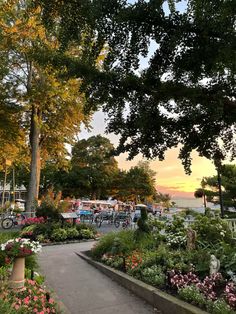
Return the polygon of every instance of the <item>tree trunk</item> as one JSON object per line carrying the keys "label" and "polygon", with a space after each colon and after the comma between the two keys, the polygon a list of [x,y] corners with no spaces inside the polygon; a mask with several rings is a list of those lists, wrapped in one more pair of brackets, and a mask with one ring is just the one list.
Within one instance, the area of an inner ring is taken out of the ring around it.
{"label": "tree trunk", "polygon": [[26,207],[26,211],[30,213],[29,216],[32,216],[32,213],[34,209],[35,203],[38,199],[39,190],[40,174],[41,167],[40,158],[40,113],[38,109],[33,106],[32,110],[31,123],[30,137],[31,153],[30,176],[27,198]]}

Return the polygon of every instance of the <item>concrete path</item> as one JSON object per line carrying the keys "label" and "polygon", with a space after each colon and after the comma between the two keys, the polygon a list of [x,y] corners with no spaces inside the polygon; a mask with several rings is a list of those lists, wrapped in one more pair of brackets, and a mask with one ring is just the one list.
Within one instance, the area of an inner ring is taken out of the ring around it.
{"label": "concrete path", "polygon": [[159,313],[157,311],[140,299],[94,268],[75,254],[77,252],[87,250],[92,247],[93,242],[87,242],[85,243],[63,245],[44,247],[42,252],[39,256],[39,264],[42,272],[46,277],[46,282],[49,287],[52,288],[71,314],[131,314],[142,314]]}

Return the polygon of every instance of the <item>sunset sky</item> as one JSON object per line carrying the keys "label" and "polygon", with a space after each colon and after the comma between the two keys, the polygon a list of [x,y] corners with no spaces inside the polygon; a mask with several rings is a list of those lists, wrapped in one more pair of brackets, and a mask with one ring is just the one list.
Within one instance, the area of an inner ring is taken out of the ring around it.
{"label": "sunset sky", "polygon": [[[177,158],[178,154],[178,149],[170,149],[167,153],[164,161],[153,160],[150,163],[151,168],[157,173],[156,176],[157,188],[160,192],[168,193],[173,197],[193,197],[194,190],[199,187],[202,176],[210,176],[216,174],[214,166],[211,161],[198,156],[196,152],[193,152],[192,157],[193,158],[192,165],[192,173],[190,176],[185,174],[181,161]],[[83,129],[78,138],[87,138],[91,136],[100,134],[109,138],[114,145],[117,145],[118,141],[118,137],[113,134],[105,134],[105,115],[101,112],[97,112],[94,116],[92,123],[93,130],[90,133]],[[126,161],[127,155],[123,154],[116,158],[119,164],[119,168],[127,170],[131,167],[136,165],[139,160],[142,160],[142,156],[137,157],[131,161]]]}

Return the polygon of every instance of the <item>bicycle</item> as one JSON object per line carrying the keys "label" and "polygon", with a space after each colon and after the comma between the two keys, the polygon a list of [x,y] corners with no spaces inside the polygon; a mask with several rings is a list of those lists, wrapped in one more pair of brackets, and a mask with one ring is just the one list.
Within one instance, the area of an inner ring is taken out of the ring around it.
{"label": "bicycle", "polygon": [[3,213],[1,217],[1,227],[4,229],[10,229],[14,226],[19,225],[26,217],[22,214],[21,213],[17,214],[12,211],[14,210],[12,210],[9,212]]}

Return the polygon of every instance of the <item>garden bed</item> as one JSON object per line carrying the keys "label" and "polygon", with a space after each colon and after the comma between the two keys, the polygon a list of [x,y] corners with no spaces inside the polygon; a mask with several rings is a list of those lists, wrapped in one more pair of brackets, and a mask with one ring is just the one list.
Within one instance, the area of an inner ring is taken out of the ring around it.
{"label": "garden bed", "polygon": [[[181,217],[177,217],[171,222],[164,222],[154,221],[146,223],[144,232],[140,227],[138,230],[124,230],[118,233],[111,233],[104,236],[97,242],[90,252],[92,257],[95,262],[100,262],[109,273],[119,271],[126,277],[142,282],[143,286],[147,285],[152,287],[151,291],[158,291],[162,292],[169,297],[183,301],[190,305],[197,306],[201,312],[207,311],[212,314],[236,314],[236,264],[235,243],[232,238],[226,223],[221,218],[212,218],[204,216],[198,216],[194,225],[189,229],[184,226],[184,222]],[[151,295],[151,304],[156,304]]]}
{"label": "garden bed", "polygon": [[118,270],[116,270],[99,262],[93,260],[89,255],[90,251],[84,252],[76,253],[78,256],[85,260],[90,264],[95,267],[106,275],[110,277],[110,278],[134,293],[136,295],[143,299],[154,307],[161,311],[164,314],[168,314],[172,313],[179,314],[204,314],[208,313],[196,307],[174,297],[141,281],[134,278]]}

